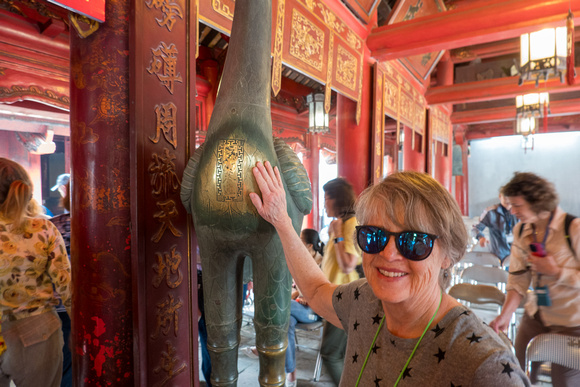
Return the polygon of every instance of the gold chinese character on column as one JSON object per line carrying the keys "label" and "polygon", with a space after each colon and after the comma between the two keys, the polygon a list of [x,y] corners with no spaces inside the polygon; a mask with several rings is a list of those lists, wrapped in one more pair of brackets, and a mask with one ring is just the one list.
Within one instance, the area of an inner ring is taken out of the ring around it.
{"label": "gold chinese character on column", "polygon": [[[153,265],[153,269],[157,274],[153,279],[153,287],[158,288],[164,278],[169,288],[176,288],[182,283],[183,277],[181,272],[179,269],[179,265],[181,261],[181,254],[176,250],[177,246],[173,246],[170,252],[156,253],[157,263]],[[172,277],[176,277],[173,281]]]}
{"label": "gold chinese character on column", "polygon": [[177,146],[177,107],[172,103],[168,103],[166,104],[156,105],[155,109],[156,119],[156,133],[155,137],[148,137],[154,143],[158,143],[162,132],[164,137],[176,150]]}
{"label": "gold chinese character on column", "polygon": [[151,239],[152,241],[156,243],[160,241],[165,231],[169,229],[174,236],[179,237],[183,235],[172,223],[172,219],[177,217],[179,213],[176,208],[175,200],[165,200],[167,201],[157,202],[156,204],[160,210],[154,214],[154,218],[161,223],[160,229],[156,233]]}
{"label": "gold chinese character on column", "polygon": [[153,188],[152,195],[160,195],[162,192],[164,197],[168,197],[168,193],[176,192],[179,187],[179,179],[175,170],[175,165],[173,161],[176,159],[175,154],[170,154],[168,149],[165,148],[162,156],[152,153],[152,161],[148,169],[150,176],[150,181]]}
{"label": "gold chinese character on column", "polygon": [[151,8],[159,9],[161,8],[163,16],[162,18],[156,18],[158,25],[162,27],[164,26],[171,32],[174,25],[177,20],[177,17],[183,19],[183,12],[181,8],[177,3],[166,0],[152,0],[145,3],[149,9],[153,9]]}
{"label": "gold chinese character on column", "polygon": [[167,340],[167,351],[161,351],[161,358],[159,361],[159,365],[153,370],[157,374],[164,371],[165,375],[162,381],[155,385],[160,387],[165,385],[168,381],[176,376],[185,370],[187,366],[185,362],[182,362],[180,366],[177,369],[177,365],[180,360],[176,355],[177,349]]}
{"label": "gold chinese character on column", "polygon": [[183,302],[179,299],[176,301],[171,293],[168,293],[167,299],[157,304],[157,323],[155,331],[151,336],[154,340],[158,337],[160,330],[166,337],[168,334],[173,324],[175,337],[178,337],[178,315],[179,309],[183,306]]}
{"label": "gold chinese character on column", "polygon": [[157,49],[151,49],[153,56],[149,68],[146,70],[151,74],[155,74],[164,86],[168,89],[171,94],[173,94],[174,86],[174,82],[183,82],[180,73],[176,73],[178,51],[175,44],[166,45],[163,41]]}

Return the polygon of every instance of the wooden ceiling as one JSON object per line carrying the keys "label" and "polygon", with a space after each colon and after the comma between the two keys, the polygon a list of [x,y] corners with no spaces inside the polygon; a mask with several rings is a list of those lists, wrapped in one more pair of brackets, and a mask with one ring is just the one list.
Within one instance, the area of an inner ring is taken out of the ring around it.
{"label": "wooden ceiling", "polygon": [[[559,79],[550,79],[536,87],[533,81],[518,87],[519,76],[513,72],[518,69],[519,53],[519,34],[564,22],[570,4],[576,17],[575,24],[580,26],[580,0],[399,0],[357,1],[373,11],[366,21],[359,17],[361,24],[366,25],[369,34],[366,40],[372,57],[379,61],[404,59],[405,57],[443,50],[444,54],[439,65],[433,67],[424,82],[426,99],[429,105],[453,105],[452,123],[463,126],[469,138],[512,134],[515,114],[515,95],[536,91],[547,91],[551,93],[551,114],[548,122],[550,130],[580,130],[580,78],[571,86],[560,83]],[[32,82],[40,77],[48,78],[58,87],[68,82],[67,54],[69,29],[67,11],[42,0],[1,0],[0,8],[0,87],[17,79],[17,84]],[[228,37],[206,25],[199,25],[200,44],[208,49],[214,59],[220,62],[227,52]],[[0,122],[7,122],[6,108],[19,108],[21,115],[37,106],[41,110],[46,110],[53,121],[62,121],[60,106],[43,101],[43,105],[31,101],[22,106],[20,102],[0,106]],[[389,23],[394,11],[402,11],[425,7],[436,1],[448,10],[404,21]],[[286,66],[282,73],[287,83],[296,83],[301,98],[309,90],[320,90],[322,85]],[[453,84],[444,84],[441,70],[445,63],[452,68]],[[580,65],[580,29],[576,28],[576,65]],[[285,97],[299,110],[305,108],[299,98]],[[352,11],[355,0],[340,0]],[[27,51],[23,46],[35,45],[36,49]]]}

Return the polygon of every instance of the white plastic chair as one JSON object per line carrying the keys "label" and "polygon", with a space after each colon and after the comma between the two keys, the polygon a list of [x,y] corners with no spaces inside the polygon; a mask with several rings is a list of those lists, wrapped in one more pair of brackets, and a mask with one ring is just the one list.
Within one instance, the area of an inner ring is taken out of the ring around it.
{"label": "white plastic chair", "polygon": [[526,372],[530,377],[532,362],[548,362],[557,364],[569,368],[580,370],[580,337],[566,335],[555,333],[545,333],[534,337],[529,343],[526,349]]}
{"label": "white plastic chair", "polygon": [[505,300],[505,294],[500,291],[497,287],[481,284],[458,283],[450,288],[448,294],[457,299],[465,301],[471,304],[483,305],[488,304],[493,304],[501,307]]}
{"label": "white plastic chair", "polygon": [[472,251],[466,253],[464,257],[459,263],[469,264],[467,263],[475,264],[483,266],[488,266],[501,267],[501,262],[499,258],[494,254],[490,252],[480,252]]}
{"label": "white plastic chair", "polygon": [[474,265],[464,268],[461,274],[461,278],[462,282],[470,281],[474,283],[493,284],[499,288],[504,293],[508,279],[509,273],[501,268],[489,266]]}

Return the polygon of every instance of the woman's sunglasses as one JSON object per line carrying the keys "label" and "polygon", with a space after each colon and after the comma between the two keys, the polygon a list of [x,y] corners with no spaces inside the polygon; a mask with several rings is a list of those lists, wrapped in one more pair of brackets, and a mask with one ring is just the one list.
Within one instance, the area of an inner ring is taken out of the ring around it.
{"label": "woman's sunglasses", "polygon": [[436,235],[415,231],[405,231],[397,233],[391,232],[376,226],[363,225],[363,226],[356,226],[357,243],[364,252],[371,254],[376,254],[384,250],[387,245],[391,235],[394,236],[396,247],[400,254],[407,259],[414,261],[420,261],[426,259],[432,252],[435,240],[439,237]]}

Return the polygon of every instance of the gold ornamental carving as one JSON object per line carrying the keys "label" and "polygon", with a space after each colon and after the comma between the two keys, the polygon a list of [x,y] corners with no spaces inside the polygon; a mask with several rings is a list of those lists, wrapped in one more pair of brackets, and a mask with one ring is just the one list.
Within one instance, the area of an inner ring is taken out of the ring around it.
{"label": "gold ornamental carving", "polygon": [[231,20],[233,20],[233,16],[234,12],[227,3],[226,5],[224,0],[212,0],[212,7],[214,11]]}
{"label": "gold ornamental carving", "polygon": [[336,80],[345,86],[354,91],[356,87],[357,58],[344,48],[340,45],[338,45],[337,53],[336,70]]}
{"label": "gold ornamental carving", "polygon": [[326,25],[335,31],[335,33],[341,34],[346,28],[344,23],[338,19],[334,13],[330,10],[320,3],[318,3],[318,7],[321,9],[321,13],[324,19]]}
{"label": "gold ornamental carving", "polygon": [[357,50],[357,51],[361,49],[362,45],[361,39],[355,34],[350,30],[348,30],[346,39],[348,43],[353,49]]}
{"label": "gold ornamental carving", "polygon": [[334,34],[331,31],[330,35],[329,50],[328,58],[327,75],[327,80],[325,88],[325,104],[324,102],[325,111],[327,114],[330,112],[331,104],[332,81],[333,61]]}
{"label": "gold ornamental carving", "polygon": [[390,111],[394,113],[398,112],[398,99],[399,95],[398,90],[398,85],[391,81],[389,78],[385,77],[384,84],[385,84],[384,89],[384,106]]}
{"label": "gold ornamental carving", "polygon": [[362,113],[362,101],[363,79],[363,75],[364,69],[363,71],[364,61],[364,54],[360,52],[360,64],[359,69],[358,84],[359,88],[358,93],[357,107],[356,114],[356,124],[359,126]]}
{"label": "gold ornamental carving", "polygon": [[323,67],[324,45],[324,32],[294,8],[292,18],[292,29],[290,41],[290,54],[301,61],[313,67],[321,72]]}
{"label": "gold ornamental carving", "polygon": [[244,140],[229,139],[225,140],[220,140],[218,150],[216,165],[216,170],[217,202],[239,202],[243,201],[243,190],[244,186],[243,171],[243,165],[245,150],[245,144]]}
{"label": "gold ornamental carving", "polygon": [[278,4],[276,26],[276,31],[274,49],[272,71],[272,89],[275,97],[276,97],[281,89],[282,67],[282,56],[284,37],[284,22],[285,4],[285,0],[278,0]]}

